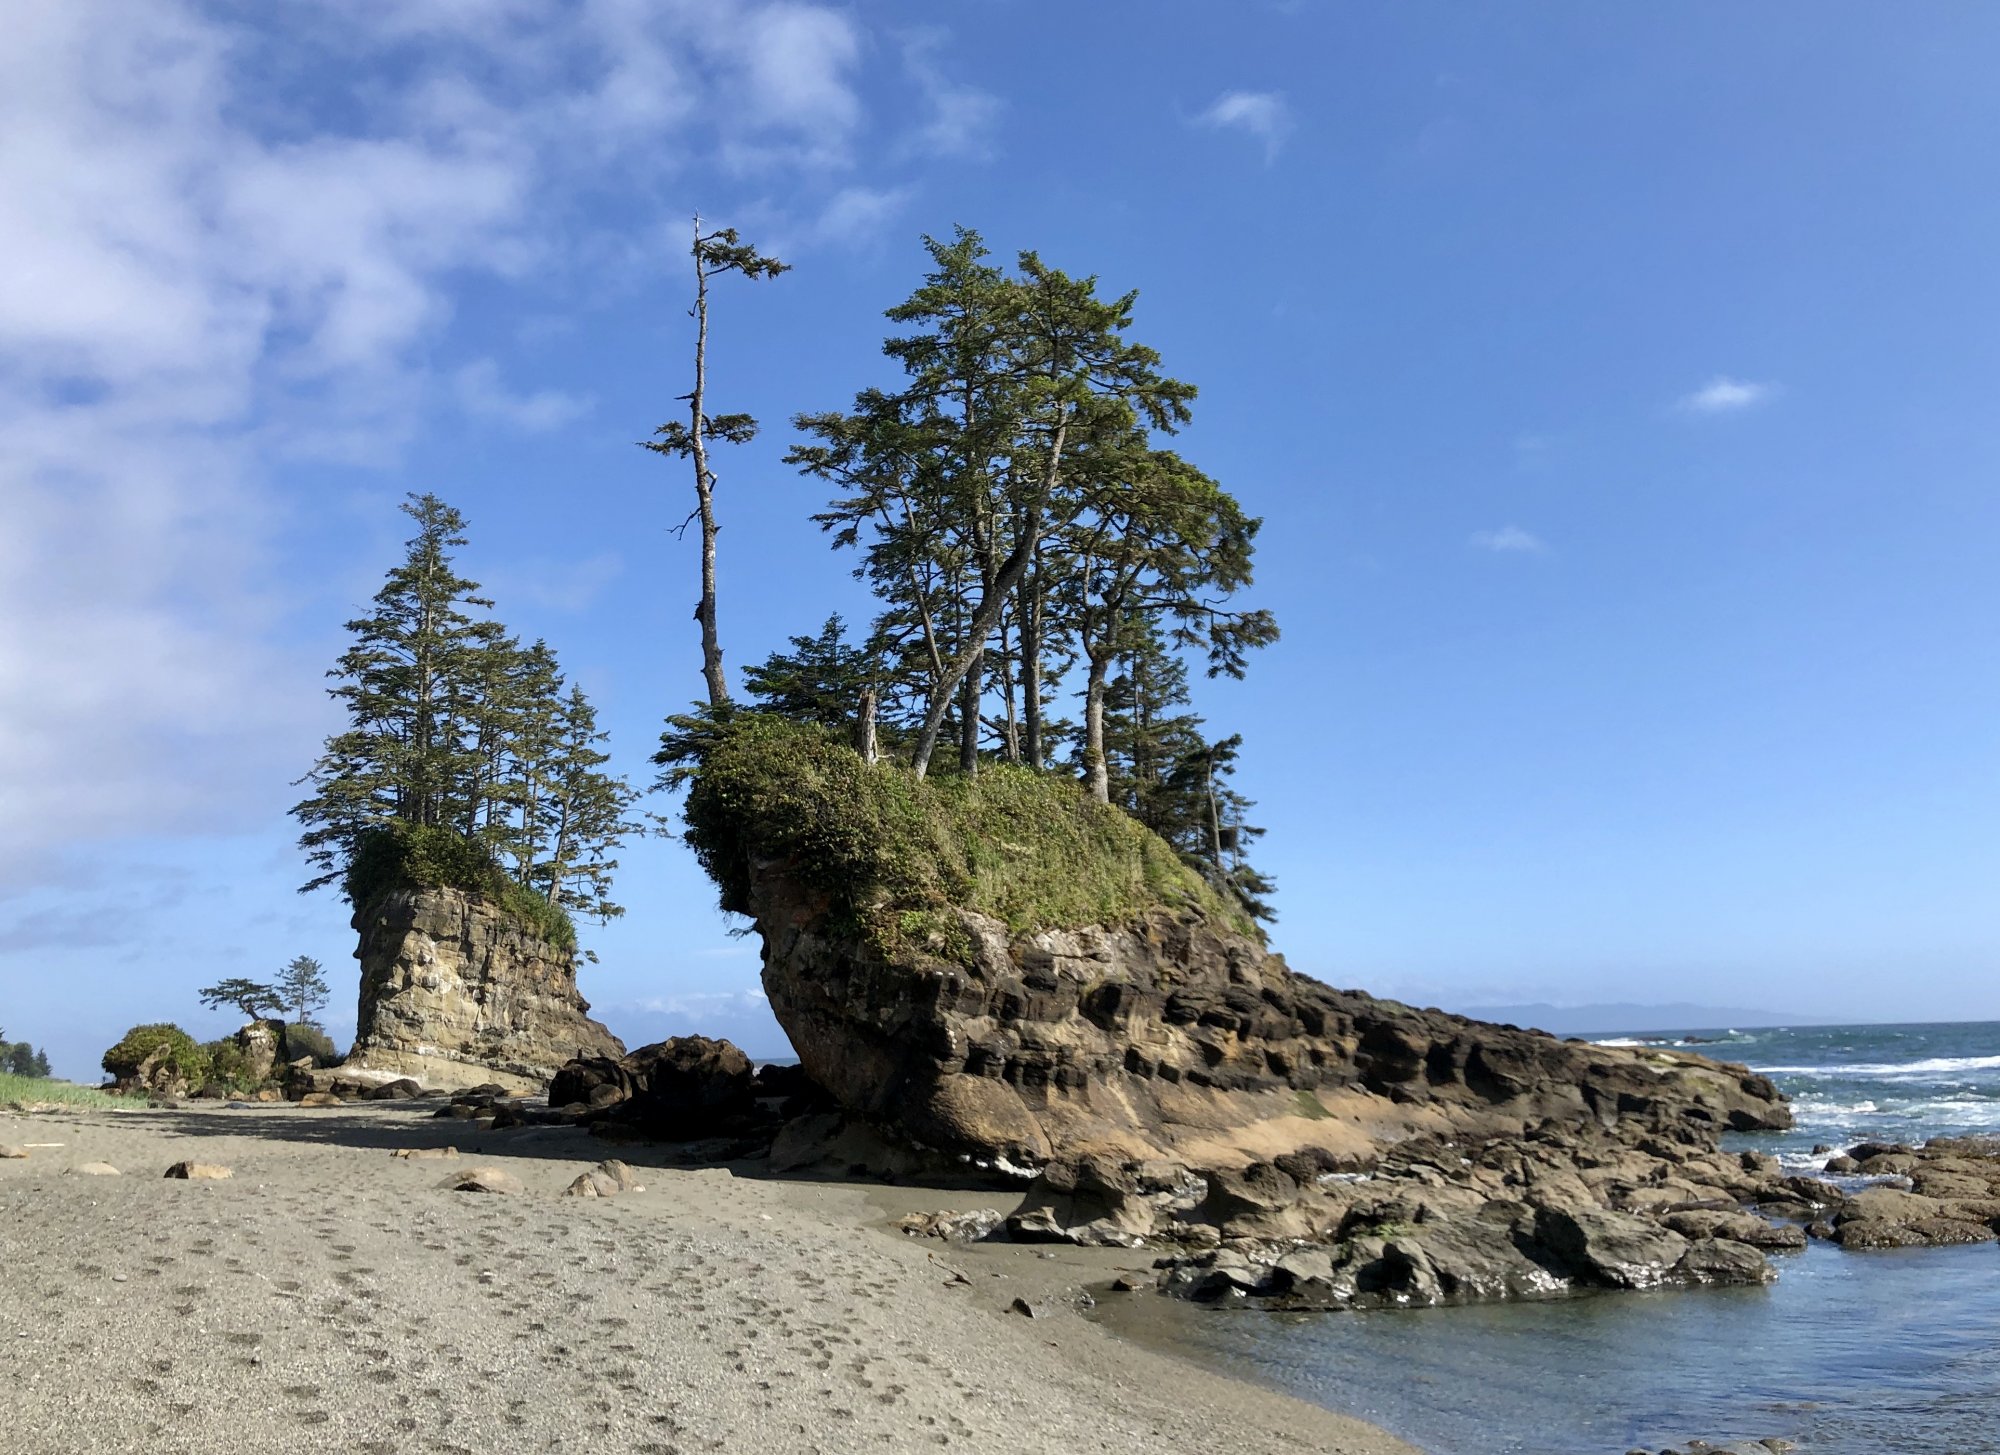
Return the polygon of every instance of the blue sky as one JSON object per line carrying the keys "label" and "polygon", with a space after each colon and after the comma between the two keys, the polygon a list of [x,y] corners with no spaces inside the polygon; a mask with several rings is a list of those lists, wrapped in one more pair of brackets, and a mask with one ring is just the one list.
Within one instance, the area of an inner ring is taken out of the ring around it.
{"label": "blue sky", "polygon": [[[880,314],[916,281],[920,235],[960,223],[1141,296],[1136,332],[1202,393],[1180,447],[1265,519],[1255,597],[1285,628],[1245,683],[1205,686],[1198,703],[1216,729],[1242,732],[1289,961],[1328,980],[1431,1003],[1700,1000],[1871,1019],[2000,1017],[2000,750],[1995,393],[1999,10],[1838,4],[963,4],[409,0],[282,6],[156,2],[28,7],[0,64],[0,972],[0,1023],[79,1076],[129,1023],[166,1018],[219,1035],[193,988],[313,953],[336,973],[335,1032],[352,1030],[353,937],[332,894],[305,897],[287,807],[332,718],[322,674],[403,538],[402,493],[435,489],[472,520],[464,562],[518,631],[546,636],[601,707],[622,765],[641,778],[661,717],[699,692],[692,546],[667,534],[688,508],[684,475],[636,447],[687,386],[686,219],[697,207],[795,264],[785,278],[717,296],[716,404],[760,415],[765,436],[721,462],[723,642],[737,667],[864,600],[807,518],[823,495],[780,465],[793,412],[836,407],[885,375]],[[779,1052],[749,941],[734,938],[685,850],[667,839],[632,846],[584,990],[628,1042],[699,1028]]]}

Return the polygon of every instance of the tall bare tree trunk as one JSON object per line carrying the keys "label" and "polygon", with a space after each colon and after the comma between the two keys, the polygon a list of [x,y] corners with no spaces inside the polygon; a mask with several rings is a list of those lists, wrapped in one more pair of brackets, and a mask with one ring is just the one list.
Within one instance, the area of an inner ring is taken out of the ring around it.
{"label": "tall bare tree trunk", "polygon": [[865,763],[874,764],[879,758],[877,738],[878,695],[875,687],[869,686],[861,690],[855,736],[855,747]]}
{"label": "tall bare tree trunk", "polygon": [[1060,480],[1069,427],[1067,414],[1054,432],[1048,464],[1033,499],[1024,504],[1022,536],[988,583],[962,639],[968,643],[948,664],[933,688],[911,762],[916,778],[924,778],[941,734],[942,723],[965,676],[983,654],[985,642],[1010,594],[1016,589],[1040,543],[1044,523],[1043,514]]}
{"label": "tall bare tree trunk", "polygon": [[997,675],[1003,703],[1003,734],[1002,747],[1004,760],[1012,765],[1021,762],[1019,726],[1016,710],[1014,658],[1009,650],[1008,621],[1003,617],[1000,626],[999,650],[997,654]]}
{"label": "tall bare tree trunk", "polygon": [[[1018,590],[1021,649],[1020,653],[1023,714],[1023,734],[1022,755],[1027,764],[1039,772],[1046,762],[1042,731],[1042,605],[1040,593],[1040,573],[1038,568],[1034,575],[1024,576]],[[1036,555],[1038,567],[1040,553],[1038,548]]]}
{"label": "tall bare tree trunk", "polygon": [[705,416],[705,358],[708,327],[707,296],[707,271],[701,252],[700,220],[698,214],[694,222],[697,283],[696,313],[698,325],[694,386],[689,398],[691,415],[690,433],[701,534],[701,594],[695,614],[701,630],[703,669],[710,705],[718,710],[729,703],[716,618],[716,538],[718,530],[713,508],[714,479],[707,462]]}
{"label": "tall bare tree trunk", "polygon": [[975,657],[961,684],[960,697],[960,733],[959,756],[961,770],[969,775],[976,775],[979,767],[978,753],[982,725],[980,711],[982,694],[984,653],[983,649]]}
{"label": "tall bare tree trunk", "polygon": [[1086,779],[1090,795],[1100,803],[1109,804],[1109,780],[1104,731],[1105,681],[1109,658],[1092,653],[1088,660],[1086,695],[1086,734],[1085,751]]}

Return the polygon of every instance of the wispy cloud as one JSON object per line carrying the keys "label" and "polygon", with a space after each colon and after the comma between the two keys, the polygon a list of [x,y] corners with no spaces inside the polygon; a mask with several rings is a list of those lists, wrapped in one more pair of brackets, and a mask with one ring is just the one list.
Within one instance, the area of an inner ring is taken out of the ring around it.
{"label": "wispy cloud", "polygon": [[604,551],[577,561],[559,561],[537,558],[499,566],[485,573],[485,585],[494,599],[504,602],[524,599],[553,610],[578,613],[592,606],[624,571],[624,557],[617,551]]}
{"label": "wispy cloud", "polygon": [[843,188],[831,197],[806,232],[806,239],[813,244],[858,245],[877,237],[905,206],[912,194],[910,187],[876,188],[856,185]]}
{"label": "wispy cloud", "polygon": [[[829,239],[861,238],[893,216],[905,193],[856,172],[865,34],[850,10],[798,0],[716,0],[700,6],[609,0],[556,8],[521,0],[375,0],[289,10],[281,23],[254,6],[71,0],[14,15],[0,58],[0,322],[0,493],[10,513],[0,540],[0,877],[29,877],[68,847],[139,834],[233,832],[261,820],[331,723],[320,677],[323,642],[300,645],[288,613],[297,595],[279,561],[300,509],[281,489],[287,464],[299,457],[389,463],[441,402],[522,430],[551,430],[577,417],[588,401],[510,384],[489,359],[437,380],[431,367],[468,279],[522,286],[593,255],[576,233],[579,195],[612,180],[640,205],[679,215],[672,187],[693,162],[759,170],[758,188],[787,198],[784,218]],[[972,112],[938,113],[938,143],[973,135]],[[585,593],[609,570],[600,564],[569,585]],[[366,105],[350,109],[348,80],[365,82]],[[324,87],[292,84],[307,71],[338,77]],[[620,231],[643,236],[652,219],[640,215]]]}
{"label": "wispy cloud", "polygon": [[1683,412],[1709,415],[1739,412],[1767,402],[1778,390],[1772,383],[1740,380],[1726,375],[1717,375],[1677,402],[1677,408]]}
{"label": "wispy cloud", "polygon": [[539,433],[562,427],[589,413],[595,403],[589,398],[551,390],[517,393],[506,388],[500,378],[497,364],[492,359],[480,359],[461,368],[454,379],[457,400],[465,413],[476,419],[496,421],[523,432]]}
{"label": "wispy cloud", "polygon": [[1274,160],[1293,129],[1290,108],[1281,92],[1227,91],[1196,117],[1197,123],[1211,128],[1240,130],[1262,142],[1267,164]]}
{"label": "wispy cloud", "polygon": [[903,66],[924,101],[926,114],[911,136],[911,150],[937,157],[982,158],[991,154],[991,134],[1003,108],[1000,99],[978,88],[949,79],[938,59],[945,39],[943,31],[928,29],[905,34],[902,45]]}
{"label": "wispy cloud", "polygon": [[1517,526],[1508,525],[1499,528],[1475,532],[1469,539],[1469,544],[1479,549],[1502,554],[1536,554],[1548,552],[1548,546],[1539,536]]}

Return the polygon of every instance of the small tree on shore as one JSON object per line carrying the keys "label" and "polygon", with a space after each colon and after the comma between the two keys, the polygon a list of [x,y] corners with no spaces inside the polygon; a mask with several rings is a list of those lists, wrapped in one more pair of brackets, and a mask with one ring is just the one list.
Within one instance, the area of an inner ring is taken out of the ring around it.
{"label": "small tree on shore", "polygon": [[278,989],[269,984],[234,976],[196,992],[204,1007],[214,1009],[232,1006],[240,1010],[248,1020],[265,1019],[284,1008],[284,1001]]}
{"label": "small tree on shore", "polygon": [[330,990],[323,976],[321,963],[311,956],[299,955],[283,968],[276,988],[293,1024],[317,1026],[316,1014],[329,1000]]}

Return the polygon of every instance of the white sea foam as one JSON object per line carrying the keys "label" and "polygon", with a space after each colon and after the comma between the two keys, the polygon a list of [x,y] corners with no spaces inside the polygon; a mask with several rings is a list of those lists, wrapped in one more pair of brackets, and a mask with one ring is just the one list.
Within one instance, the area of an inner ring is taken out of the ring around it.
{"label": "white sea foam", "polygon": [[1913,1062],[1769,1066],[1753,1068],[1766,1075],[1803,1075],[1830,1078],[1850,1077],[1873,1078],[1931,1078],[1965,1072],[2000,1070],[2000,1055],[1973,1057],[1935,1058]]}
{"label": "white sea foam", "polygon": [[1659,1043],[1632,1037],[1612,1037],[1594,1040],[1592,1044],[1609,1047],[1628,1048],[1636,1048]]}

